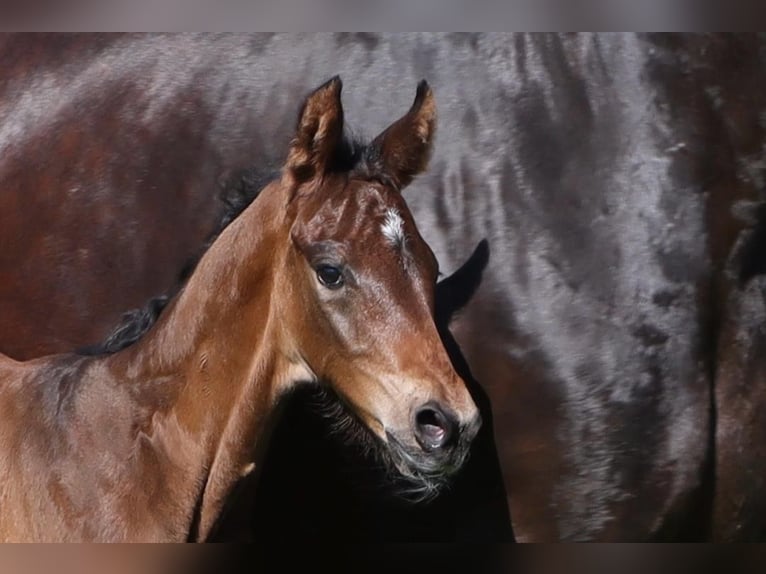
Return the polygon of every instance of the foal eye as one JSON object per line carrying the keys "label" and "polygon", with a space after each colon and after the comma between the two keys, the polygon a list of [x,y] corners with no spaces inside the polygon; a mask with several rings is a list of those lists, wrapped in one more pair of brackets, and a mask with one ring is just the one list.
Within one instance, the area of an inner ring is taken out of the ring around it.
{"label": "foal eye", "polygon": [[321,284],[332,289],[337,289],[343,285],[343,276],[340,268],[330,265],[324,265],[317,266],[316,270],[317,276]]}

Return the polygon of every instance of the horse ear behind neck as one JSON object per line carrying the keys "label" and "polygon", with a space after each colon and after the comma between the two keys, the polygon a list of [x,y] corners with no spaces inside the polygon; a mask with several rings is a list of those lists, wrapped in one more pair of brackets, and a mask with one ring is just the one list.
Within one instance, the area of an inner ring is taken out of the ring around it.
{"label": "horse ear behind neck", "polygon": [[438,283],[436,289],[436,319],[441,325],[448,326],[453,319],[470,301],[478,289],[482,281],[484,271],[489,261],[490,252],[488,240],[483,239],[478,244],[469,258],[460,268],[451,275]]}
{"label": "horse ear behind neck", "polygon": [[327,172],[343,136],[343,112],[341,100],[342,80],[336,76],[309,94],[300,112],[295,135],[291,143],[284,169],[285,174],[297,185]]}
{"label": "horse ear behind neck", "polygon": [[380,177],[390,180],[400,190],[407,186],[419,174],[427,168],[430,158],[436,127],[436,106],[432,90],[426,81],[422,80],[418,85],[415,99],[409,111],[386,129],[370,143],[365,153],[365,167],[370,177]]}

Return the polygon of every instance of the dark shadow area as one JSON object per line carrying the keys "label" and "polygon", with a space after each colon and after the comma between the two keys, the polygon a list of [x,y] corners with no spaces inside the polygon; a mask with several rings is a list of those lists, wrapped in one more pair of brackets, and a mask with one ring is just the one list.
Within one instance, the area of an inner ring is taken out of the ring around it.
{"label": "dark shadow area", "polygon": [[740,285],[744,285],[753,277],[766,274],[766,204],[761,204],[757,209],[754,215],[755,223],[750,233],[739,254],[739,279]]}

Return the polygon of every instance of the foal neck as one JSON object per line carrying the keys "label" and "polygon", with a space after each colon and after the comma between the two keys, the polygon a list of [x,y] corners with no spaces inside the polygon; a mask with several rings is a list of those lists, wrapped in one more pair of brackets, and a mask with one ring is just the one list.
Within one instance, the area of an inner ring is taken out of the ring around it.
{"label": "foal neck", "polygon": [[280,194],[267,188],[246,211],[225,230],[204,256],[177,300],[171,304],[153,329],[135,345],[112,357],[113,368],[136,389],[135,398],[147,406],[146,433],[164,438],[153,442],[171,445],[174,465],[199,486],[195,503],[198,508],[197,537],[204,539],[211,530],[227,496],[244,471],[257,464],[262,455],[264,439],[271,426],[274,408],[279,396],[298,380],[310,378],[310,374],[290,349],[275,309],[275,281],[286,256],[289,226],[276,215],[283,212]]}

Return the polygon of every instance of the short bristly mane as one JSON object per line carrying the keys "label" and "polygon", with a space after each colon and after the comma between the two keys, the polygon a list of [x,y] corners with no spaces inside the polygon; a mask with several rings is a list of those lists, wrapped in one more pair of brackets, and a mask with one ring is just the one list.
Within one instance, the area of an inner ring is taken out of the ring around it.
{"label": "short bristly mane", "polygon": [[223,212],[218,224],[198,254],[186,263],[180,271],[176,285],[168,292],[152,298],[141,308],[131,310],[123,314],[121,321],[111,332],[103,342],[76,350],[81,355],[92,355],[113,354],[131,345],[140,339],[155,323],[169,302],[181,289],[193,272],[202,256],[226,227],[233,221],[252,203],[266,183],[273,178],[273,171],[250,169],[239,174],[223,186],[219,198],[223,205]]}
{"label": "short bristly mane", "polygon": [[[141,308],[130,310],[123,314],[120,322],[102,342],[78,349],[77,353],[83,355],[92,355],[113,354],[135,343],[154,325],[169,302],[180,290],[191,275],[202,256],[222,231],[252,203],[262,188],[270,181],[279,176],[274,169],[252,168],[242,172],[223,186],[219,199],[224,205],[224,211],[218,224],[198,254],[185,264],[180,273],[176,285],[168,292],[152,298]],[[340,172],[351,171],[364,165],[366,145],[354,136],[346,135],[337,149],[332,162],[332,170]]]}

